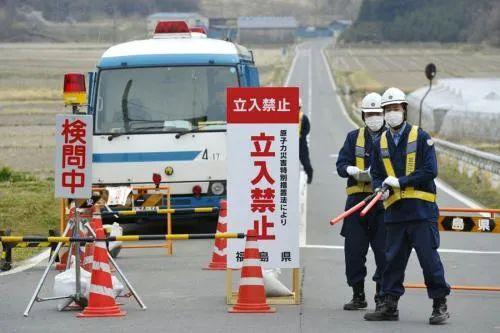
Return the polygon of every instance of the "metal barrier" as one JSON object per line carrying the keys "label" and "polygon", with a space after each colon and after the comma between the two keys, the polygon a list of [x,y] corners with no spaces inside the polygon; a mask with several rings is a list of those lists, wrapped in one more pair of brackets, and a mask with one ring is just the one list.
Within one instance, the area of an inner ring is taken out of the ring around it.
{"label": "metal barrier", "polygon": [[183,240],[206,239],[224,239],[245,238],[245,233],[206,233],[204,234],[169,234],[147,235],[110,236],[105,238],[85,237],[77,237],[51,236],[47,237],[39,236],[0,236],[0,241],[3,243],[35,243],[39,242],[60,243],[74,243],[72,242],[86,243],[99,241],[106,242],[118,241],[127,242],[146,241],[169,240]]}
{"label": "metal barrier", "polygon": [[[168,211],[163,214],[155,214],[158,215],[166,215],[166,234],[168,235],[172,234],[172,219],[170,190],[170,186],[132,186],[132,191],[131,210],[127,212],[132,212],[137,211],[134,202],[139,198],[147,195],[148,197],[144,199],[142,208],[149,207],[153,207],[160,202],[160,206],[166,206],[165,210]],[[165,244],[155,245],[134,245],[124,246],[121,248],[166,248],[168,256],[173,254],[173,246],[172,239],[166,239]],[[61,218],[60,228],[62,232],[65,228],[67,223],[68,203],[67,199],[62,199]],[[92,191],[100,194],[98,200],[101,200],[106,192],[106,188],[102,187],[93,187]],[[129,213],[129,215],[137,215],[137,213]],[[120,211],[113,211],[115,214]]]}
{"label": "metal barrier", "polygon": [[176,208],[178,209],[170,208],[157,207],[159,208],[155,208],[147,210],[124,210],[106,211],[102,211],[101,214],[103,217],[116,215],[119,216],[135,216],[139,217],[146,216],[152,216],[172,214],[185,214],[208,213],[216,213],[220,210],[216,207],[209,207],[187,208]]}
{"label": "metal barrier", "polygon": [[[439,231],[463,232],[500,233],[500,218],[495,216],[500,213],[500,209],[484,209],[462,208],[440,208],[440,214],[438,222]],[[500,286],[480,286],[454,285],[450,288],[456,290],[479,291],[491,291],[500,292]],[[404,284],[405,288],[410,288],[421,289],[426,288],[425,284],[417,283],[407,283],[409,284]],[[449,215],[443,215],[442,213],[454,213],[469,214],[467,215],[461,215],[457,214]],[[482,216],[484,215],[489,215],[489,217]]]}
{"label": "metal barrier", "polygon": [[[495,216],[500,213],[500,209],[484,209],[462,208],[440,208],[440,215],[438,221],[438,226],[440,231],[465,232],[475,232],[496,233],[500,233],[500,217]],[[443,214],[441,213],[460,213],[458,214]]]}
{"label": "metal barrier", "polygon": [[[0,271],[7,271],[12,268],[13,258],[13,250],[17,248],[50,248],[51,254],[55,249],[57,245],[57,242],[44,241],[25,243],[24,242],[20,243],[15,242],[15,243],[1,241],[2,249],[0,261]],[[3,231],[2,229],[0,232],[0,237],[10,237],[11,230]],[[53,230],[49,230],[49,237],[55,237],[57,233]]]}

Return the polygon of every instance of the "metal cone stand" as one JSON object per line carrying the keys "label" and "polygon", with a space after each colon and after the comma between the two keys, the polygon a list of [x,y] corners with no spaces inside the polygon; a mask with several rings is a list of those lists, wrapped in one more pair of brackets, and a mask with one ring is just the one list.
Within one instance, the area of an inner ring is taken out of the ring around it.
{"label": "metal cone stand", "polygon": [[[30,299],[23,316],[28,317],[30,311],[35,301],[40,302],[55,300],[67,299],[67,302],[58,308],[61,311],[68,308],[68,306],[74,302],[81,307],[71,309],[78,310],[83,309],[87,304],[87,299],[81,294],[80,265],[80,242],[75,242],[70,244],[67,267],[69,268],[71,264],[71,255],[74,248],[75,254],[75,294],[66,296],[52,297],[45,298],[39,297],[39,294],[51,267],[54,263],[63,244],[59,242],[49,261],[31,299]],[[111,256],[108,251],[108,257],[111,263],[116,270],[122,281],[126,285],[132,295],[135,299],[141,308],[145,311],[146,307],[130,283]],[[66,236],[73,226],[73,237],[79,237],[80,225],[78,214],[78,209],[75,208],[74,220],[69,220],[62,236]],[[83,224],[91,233],[95,238],[95,233],[87,223]]]}

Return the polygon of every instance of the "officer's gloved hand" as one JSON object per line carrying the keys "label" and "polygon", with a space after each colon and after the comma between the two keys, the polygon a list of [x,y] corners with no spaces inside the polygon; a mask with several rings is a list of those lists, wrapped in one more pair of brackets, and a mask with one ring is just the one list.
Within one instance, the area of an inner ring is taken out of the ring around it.
{"label": "officer's gloved hand", "polygon": [[[378,199],[381,201],[382,201],[386,200],[389,196],[390,195],[389,190],[385,190],[384,192],[383,190],[382,196]],[[381,190],[382,189],[379,188],[375,189],[375,192],[377,192]]]}
{"label": "officer's gloved hand", "polygon": [[383,185],[385,185],[389,186],[393,188],[400,188],[400,186],[399,182],[397,178],[392,176],[388,176],[383,182]]}
{"label": "officer's gloved hand", "polygon": [[313,175],[313,170],[311,167],[310,169],[306,171],[307,177],[307,184],[311,184],[312,183]]}
{"label": "officer's gloved hand", "polygon": [[349,166],[346,168],[346,172],[351,176],[357,180],[360,172],[362,171],[357,167],[355,166]]}

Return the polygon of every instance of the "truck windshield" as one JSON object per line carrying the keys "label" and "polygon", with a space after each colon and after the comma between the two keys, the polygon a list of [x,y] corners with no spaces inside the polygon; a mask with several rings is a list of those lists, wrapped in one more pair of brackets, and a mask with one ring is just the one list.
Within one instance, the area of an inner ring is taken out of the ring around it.
{"label": "truck windshield", "polygon": [[225,130],[226,118],[226,88],[239,86],[236,67],[230,66],[192,66],[190,67],[158,67],[102,70],[100,74],[96,100],[95,129],[95,134],[171,132]]}

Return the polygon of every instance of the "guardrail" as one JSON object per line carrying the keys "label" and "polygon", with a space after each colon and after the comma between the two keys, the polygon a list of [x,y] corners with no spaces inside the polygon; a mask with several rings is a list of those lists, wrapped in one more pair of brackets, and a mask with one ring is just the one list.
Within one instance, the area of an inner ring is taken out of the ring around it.
{"label": "guardrail", "polygon": [[488,171],[497,175],[500,175],[500,156],[490,153],[484,152],[462,145],[443,140],[441,139],[433,138],[435,145],[437,151],[442,153],[447,154],[457,159],[466,163],[477,167],[483,170]]}

